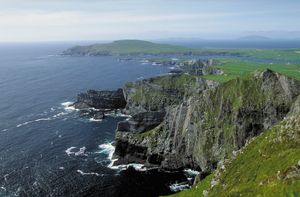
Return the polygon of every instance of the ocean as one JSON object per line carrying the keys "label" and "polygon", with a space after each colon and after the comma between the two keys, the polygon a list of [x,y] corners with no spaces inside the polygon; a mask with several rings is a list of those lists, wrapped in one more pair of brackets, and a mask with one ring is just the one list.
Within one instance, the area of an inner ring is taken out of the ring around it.
{"label": "ocean", "polygon": [[[129,196],[137,192],[127,191],[123,187],[124,180],[130,189],[130,176],[127,171],[126,180],[122,176],[122,172],[108,168],[113,147],[111,143],[113,142],[117,122],[125,118],[121,116],[110,116],[101,122],[82,117],[74,110],[66,105],[75,101],[78,94],[89,89],[106,90],[113,90],[121,87],[127,82],[153,76],[166,74],[169,68],[161,66],[146,65],[133,61],[120,61],[115,57],[67,57],[58,55],[64,50],[73,45],[71,43],[41,44],[0,44],[0,196],[112,196]],[[133,188],[135,181],[131,180]]]}

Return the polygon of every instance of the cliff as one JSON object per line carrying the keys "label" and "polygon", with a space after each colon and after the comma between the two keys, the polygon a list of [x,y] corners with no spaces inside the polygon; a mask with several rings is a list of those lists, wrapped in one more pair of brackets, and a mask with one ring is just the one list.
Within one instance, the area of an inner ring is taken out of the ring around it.
{"label": "cliff", "polygon": [[253,138],[241,149],[229,158],[219,163],[217,170],[212,174],[201,181],[192,189],[175,194],[174,197],[209,196],[296,196],[300,196],[300,189],[300,117],[300,99],[299,95],[287,116],[281,121],[269,129],[260,134],[258,137]]}
{"label": "cliff", "polygon": [[247,141],[253,138],[283,119],[289,111],[295,99],[300,92],[300,82],[268,70],[257,72],[244,78],[238,78],[217,86],[210,81],[190,76],[173,76],[136,82],[125,86],[124,90],[127,102],[127,111],[139,112],[156,111],[162,109],[166,112],[164,119],[158,126],[150,130],[141,132],[130,132],[116,131],[116,150],[115,157],[119,157],[119,163],[140,162],[149,165],[154,165],[167,170],[177,170],[185,168],[191,168],[199,170],[204,174],[210,173],[217,168],[217,164],[243,147]]}

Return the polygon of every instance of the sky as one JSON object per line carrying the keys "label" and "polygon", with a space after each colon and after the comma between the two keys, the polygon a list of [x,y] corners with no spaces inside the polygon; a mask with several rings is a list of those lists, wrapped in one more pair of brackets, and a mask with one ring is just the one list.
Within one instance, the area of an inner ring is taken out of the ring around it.
{"label": "sky", "polygon": [[289,39],[300,38],[300,0],[294,0],[183,0],[0,0],[0,42],[21,42],[44,41],[77,41],[131,39],[173,39],[177,38],[194,39],[234,39],[245,36],[252,35],[256,35],[265,36],[273,38],[282,38]]}

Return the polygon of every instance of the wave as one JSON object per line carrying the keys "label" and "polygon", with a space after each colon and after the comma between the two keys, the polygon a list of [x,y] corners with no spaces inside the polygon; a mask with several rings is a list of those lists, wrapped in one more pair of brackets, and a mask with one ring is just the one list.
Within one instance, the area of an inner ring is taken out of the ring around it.
{"label": "wave", "polygon": [[4,132],[8,131],[8,129],[3,129],[2,132]]}
{"label": "wave", "polygon": [[183,190],[188,189],[190,188],[189,184],[185,182],[181,183],[178,183],[172,184],[169,186],[170,190],[174,192],[178,192]]}
{"label": "wave", "polygon": [[16,126],[17,128],[30,124],[35,122],[46,121],[53,120],[50,118],[39,118],[41,119],[32,120],[34,121],[29,121],[19,124]]}
{"label": "wave", "polygon": [[200,174],[200,172],[195,170],[189,169],[185,169],[184,171],[187,175],[192,176],[196,176]]}
{"label": "wave", "polygon": [[110,143],[106,143],[99,145],[100,150],[101,149],[99,153],[105,154],[107,155],[107,159],[112,160],[113,155],[115,151],[115,147],[111,144],[113,144],[113,142],[108,142]]}
{"label": "wave", "polygon": [[69,113],[65,112],[61,112],[57,114],[52,116],[53,118],[57,118],[61,116],[67,115]]}
{"label": "wave", "polygon": [[114,165],[114,162],[118,160],[117,159],[113,159],[113,155],[115,151],[115,147],[111,144],[113,144],[113,142],[108,142],[110,143],[106,143],[99,145],[100,151],[98,153],[106,154],[107,156],[107,158],[110,162],[108,166],[107,167],[111,169],[120,171],[128,169],[129,167],[133,167],[135,170],[140,171],[145,171],[147,170],[143,164],[134,163],[130,164],[122,165]]}
{"label": "wave", "polygon": [[64,102],[60,104],[64,107],[64,110],[70,112],[74,111],[78,111],[79,110],[75,109],[75,107],[71,105],[75,103],[74,102],[66,101],[68,102]]}
{"label": "wave", "polygon": [[91,175],[100,176],[104,176],[104,174],[99,174],[94,172],[86,173],[80,170],[77,170],[77,172],[84,176],[87,175]]}
{"label": "wave", "polygon": [[101,122],[102,120],[103,119],[98,119],[90,118],[89,121],[92,122]]}
{"label": "wave", "polygon": [[86,147],[79,148],[79,151],[75,152],[71,150],[73,150],[77,148],[75,147],[71,147],[66,150],[64,151],[66,152],[68,156],[74,155],[75,156],[88,156],[86,153]]}
{"label": "wave", "polygon": [[71,151],[77,147],[71,147],[69,148],[66,150],[65,151],[69,157],[72,153],[73,154],[76,153]]}
{"label": "wave", "polygon": [[113,164],[108,166],[110,169],[122,171],[123,170],[129,169],[127,168],[132,167],[137,171],[145,171],[149,170],[144,166],[144,164],[135,163],[131,163],[131,164],[118,165],[114,166]]}
{"label": "wave", "polygon": [[79,149],[79,151],[74,153],[75,156],[89,156],[84,152],[86,151],[86,147],[83,147]]}

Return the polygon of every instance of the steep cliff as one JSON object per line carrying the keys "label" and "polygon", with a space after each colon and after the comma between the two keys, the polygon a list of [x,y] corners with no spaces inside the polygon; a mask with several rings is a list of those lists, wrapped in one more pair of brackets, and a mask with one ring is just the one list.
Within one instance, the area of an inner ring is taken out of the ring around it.
{"label": "steep cliff", "polygon": [[134,114],[142,112],[153,111],[165,111],[166,107],[180,104],[184,100],[190,96],[194,94],[198,94],[203,91],[209,88],[214,87],[218,84],[212,81],[202,79],[198,76],[188,75],[182,75],[171,75],[152,78],[134,82],[127,83],[123,88],[124,93],[127,104],[124,112],[130,114]]}
{"label": "steep cliff", "polygon": [[[127,107],[128,112],[133,108],[135,112],[148,111],[155,111],[163,108],[167,112],[163,122],[153,129],[142,133],[136,132],[126,132],[118,131],[116,135],[116,150],[125,150],[120,155],[118,151],[114,154],[119,158],[121,162],[141,162],[150,165],[156,165],[168,170],[176,170],[186,168],[191,168],[199,170],[207,174],[217,167],[217,163],[223,160],[233,154],[245,145],[246,141],[261,133],[283,119],[289,111],[292,104],[297,96],[300,92],[300,82],[281,75],[270,70],[261,72],[257,72],[247,77],[235,79],[218,86],[208,86],[211,82],[201,79],[192,79],[193,82],[202,81],[197,85],[186,81],[178,83],[164,83],[165,81],[169,82],[170,79],[153,79],[148,81],[136,82],[134,88],[131,86],[124,91],[128,102]],[[169,95],[165,94],[167,92],[173,92]],[[180,78],[184,76],[175,76]]]}
{"label": "steep cliff", "polygon": [[284,119],[271,128],[265,131],[250,141],[241,149],[229,159],[219,163],[218,168],[214,173],[198,183],[196,186],[189,190],[178,193],[173,197],[210,196],[285,196],[300,196],[300,106],[300,97],[298,96],[289,113]]}

